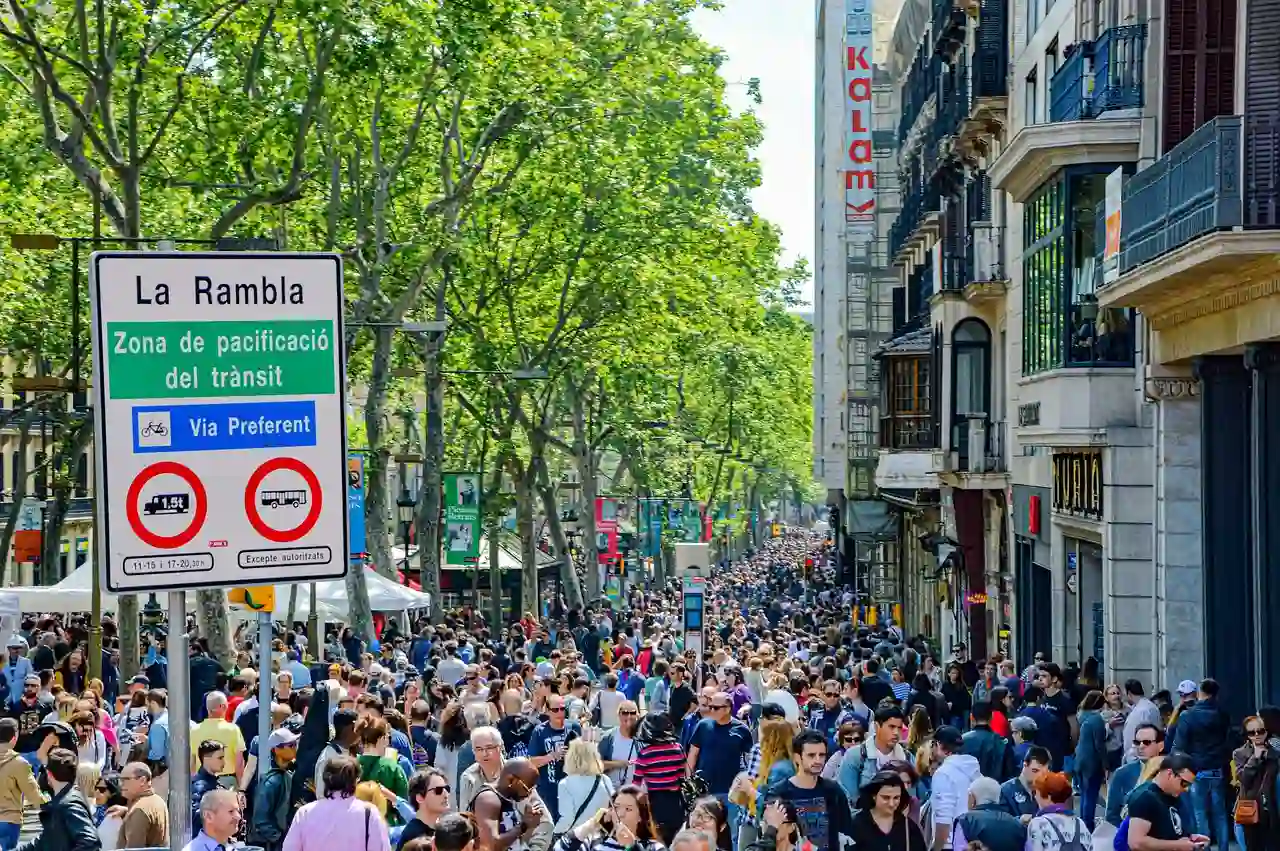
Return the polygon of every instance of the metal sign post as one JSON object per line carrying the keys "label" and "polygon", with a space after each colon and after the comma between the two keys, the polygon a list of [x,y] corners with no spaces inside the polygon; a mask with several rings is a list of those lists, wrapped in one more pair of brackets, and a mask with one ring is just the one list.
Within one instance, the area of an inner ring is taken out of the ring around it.
{"label": "metal sign post", "polygon": [[272,612],[262,610],[258,615],[259,637],[259,702],[257,775],[259,782],[263,781],[273,759],[271,752],[266,745],[271,731],[273,690],[272,685],[271,654],[272,632]]}
{"label": "metal sign post", "polygon": [[192,744],[190,740],[190,685],[188,655],[189,636],[186,630],[186,594],[182,589],[168,593],[168,611],[170,626],[168,641],[168,693],[169,731],[168,776],[169,780],[168,805],[171,851],[182,851],[191,836],[191,812]]}

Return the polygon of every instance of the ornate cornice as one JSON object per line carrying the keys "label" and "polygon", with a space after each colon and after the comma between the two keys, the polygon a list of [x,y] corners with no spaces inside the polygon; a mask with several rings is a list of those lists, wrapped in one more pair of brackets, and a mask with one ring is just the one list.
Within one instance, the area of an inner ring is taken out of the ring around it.
{"label": "ornate cornice", "polygon": [[1145,383],[1145,395],[1149,401],[1166,401],[1195,398],[1200,396],[1200,383],[1197,379],[1188,377],[1161,377],[1157,378],[1148,378]]}
{"label": "ornate cornice", "polygon": [[1152,328],[1156,330],[1164,330],[1208,315],[1233,309],[1280,294],[1280,275],[1269,279],[1260,281],[1244,282],[1207,298],[1199,298],[1169,310],[1149,314],[1147,318]]}

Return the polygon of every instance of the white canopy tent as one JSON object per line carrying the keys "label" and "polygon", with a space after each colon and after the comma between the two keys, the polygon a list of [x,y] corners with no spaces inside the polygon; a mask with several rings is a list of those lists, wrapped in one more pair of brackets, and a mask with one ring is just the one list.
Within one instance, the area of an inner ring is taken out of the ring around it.
{"label": "white canopy tent", "polygon": [[[30,612],[53,611],[87,611],[91,608],[92,586],[92,566],[88,561],[54,586],[18,587],[6,589],[7,593],[15,594],[22,611]],[[405,587],[367,569],[365,573],[372,611],[400,611],[427,607],[431,598],[428,594]],[[318,614],[326,619],[341,620],[348,612],[345,580],[325,580],[317,583]],[[309,615],[309,589],[307,583],[299,583],[295,618],[304,619]],[[282,583],[274,588],[278,611],[283,615],[287,607],[291,585]],[[104,591],[102,597],[103,608],[109,610],[116,610],[115,595]],[[189,607],[194,610],[195,598],[193,594],[189,598]]]}

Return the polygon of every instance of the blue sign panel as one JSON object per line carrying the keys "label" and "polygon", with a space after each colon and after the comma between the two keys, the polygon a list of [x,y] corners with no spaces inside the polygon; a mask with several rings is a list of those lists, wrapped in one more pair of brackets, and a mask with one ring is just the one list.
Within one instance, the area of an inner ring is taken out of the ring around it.
{"label": "blue sign panel", "polygon": [[134,453],[198,452],[286,447],[313,446],[317,445],[315,401],[243,402],[219,404],[136,406],[131,410]]}
{"label": "blue sign panel", "polygon": [[350,556],[354,559],[361,557],[366,550],[364,460],[363,455],[348,454],[348,493],[347,506],[350,547]]}

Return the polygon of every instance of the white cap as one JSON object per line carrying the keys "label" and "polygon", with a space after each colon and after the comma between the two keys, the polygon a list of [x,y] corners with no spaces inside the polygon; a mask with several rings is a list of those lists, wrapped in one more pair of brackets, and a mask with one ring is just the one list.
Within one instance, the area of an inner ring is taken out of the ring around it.
{"label": "white cap", "polygon": [[299,739],[299,735],[283,727],[272,731],[267,740],[267,749],[271,750],[296,743]]}

